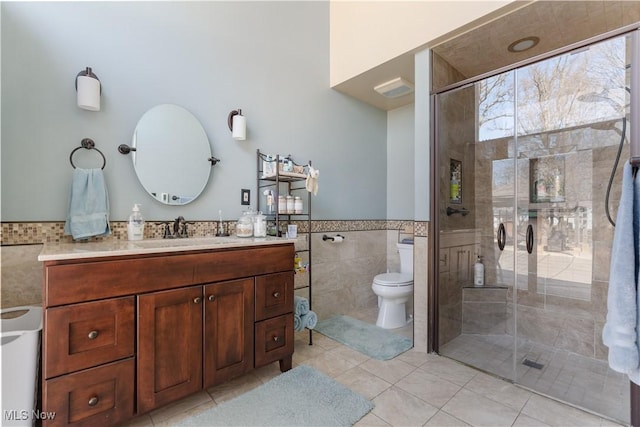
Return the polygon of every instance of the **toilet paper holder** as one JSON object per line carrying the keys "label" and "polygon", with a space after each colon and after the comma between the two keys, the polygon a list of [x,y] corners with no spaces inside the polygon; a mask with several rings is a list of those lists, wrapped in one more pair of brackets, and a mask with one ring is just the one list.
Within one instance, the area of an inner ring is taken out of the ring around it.
{"label": "toilet paper holder", "polygon": [[322,240],[324,241],[339,242],[345,240],[345,237],[339,234],[336,234],[338,235],[332,237],[332,236],[323,235]]}

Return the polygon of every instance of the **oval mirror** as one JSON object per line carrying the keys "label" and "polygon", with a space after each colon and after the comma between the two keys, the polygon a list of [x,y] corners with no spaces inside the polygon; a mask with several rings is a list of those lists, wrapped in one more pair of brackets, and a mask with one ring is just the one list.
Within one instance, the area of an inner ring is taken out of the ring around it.
{"label": "oval mirror", "polygon": [[196,199],[204,189],[208,181],[212,166],[209,160],[211,153],[210,145],[205,132],[198,119],[182,106],[170,104],[162,104],[149,109],[140,119],[135,129],[132,142],[135,151],[131,152],[133,164],[138,178],[145,190],[159,202],[171,205],[184,205]]}

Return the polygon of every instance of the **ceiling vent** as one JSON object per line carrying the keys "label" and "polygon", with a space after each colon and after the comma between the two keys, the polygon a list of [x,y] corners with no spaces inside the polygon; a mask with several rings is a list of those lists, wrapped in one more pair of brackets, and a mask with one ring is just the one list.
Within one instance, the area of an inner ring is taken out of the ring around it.
{"label": "ceiling vent", "polygon": [[390,98],[394,98],[402,96],[413,92],[414,88],[413,84],[404,79],[400,77],[396,78],[381,84],[374,87],[374,90],[384,96]]}

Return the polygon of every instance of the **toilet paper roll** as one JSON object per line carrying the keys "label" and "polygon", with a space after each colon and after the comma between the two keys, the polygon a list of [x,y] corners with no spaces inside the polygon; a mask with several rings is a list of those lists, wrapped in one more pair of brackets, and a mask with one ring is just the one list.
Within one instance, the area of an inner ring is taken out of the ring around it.
{"label": "toilet paper roll", "polygon": [[332,241],[334,243],[338,243],[343,241],[345,239],[341,236],[338,235],[334,237]]}
{"label": "toilet paper roll", "polygon": [[85,109],[91,111],[100,111],[100,81],[94,78],[86,76],[77,76],[77,104],[79,108]]}
{"label": "toilet paper roll", "polygon": [[233,139],[238,140],[246,140],[246,118],[240,114],[233,116],[232,123],[233,123],[232,127],[233,129],[232,133]]}

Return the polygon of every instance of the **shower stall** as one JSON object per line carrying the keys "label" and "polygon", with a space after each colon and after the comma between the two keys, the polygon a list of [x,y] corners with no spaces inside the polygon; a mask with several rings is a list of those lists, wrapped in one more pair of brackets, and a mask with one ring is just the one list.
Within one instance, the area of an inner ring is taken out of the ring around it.
{"label": "shower stall", "polygon": [[[637,29],[523,64],[509,70],[447,88],[434,95],[435,119],[434,177],[437,202],[434,207],[435,290],[433,347],[442,354],[540,393],[622,422],[629,423],[629,378],[608,368],[607,351],[601,338],[606,315],[610,256],[614,229],[607,216],[615,217],[620,196],[622,166],[630,157],[630,117],[632,84],[632,55],[638,55]],[[484,285],[474,287],[474,264],[480,260],[484,267]]]}

